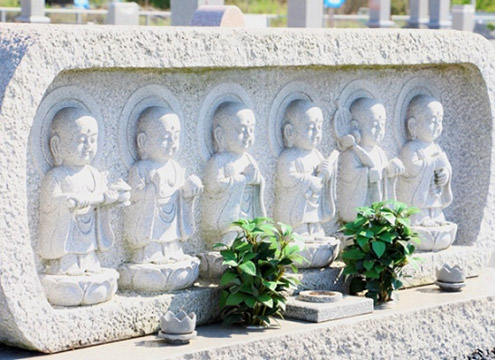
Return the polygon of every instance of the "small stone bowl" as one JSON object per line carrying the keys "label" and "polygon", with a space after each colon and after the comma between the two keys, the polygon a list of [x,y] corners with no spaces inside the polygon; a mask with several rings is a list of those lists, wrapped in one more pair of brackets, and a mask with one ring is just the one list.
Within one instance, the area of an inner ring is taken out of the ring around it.
{"label": "small stone bowl", "polygon": [[463,283],[465,280],[465,274],[463,269],[458,265],[452,266],[445,264],[436,270],[436,276],[438,281],[445,283]]}
{"label": "small stone bowl", "polygon": [[343,297],[342,293],[334,291],[318,290],[310,290],[306,291],[303,291],[298,294],[297,300],[309,302],[320,303],[327,303],[340,301]]}
{"label": "small stone bowl", "polygon": [[195,330],[196,322],[196,314],[192,312],[188,314],[181,310],[179,313],[175,314],[168,310],[165,315],[161,316],[160,321],[161,330],[159,331],[158,336],[171,344],[178,345],[188,344],[197,334]]}

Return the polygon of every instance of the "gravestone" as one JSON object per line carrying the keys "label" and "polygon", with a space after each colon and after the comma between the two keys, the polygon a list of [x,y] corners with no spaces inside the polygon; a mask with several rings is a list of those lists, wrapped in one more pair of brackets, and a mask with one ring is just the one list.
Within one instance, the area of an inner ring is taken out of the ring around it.
{"label": "gravestone", "polygon": [[126,3],[122,2],[113,1],[109,4],[107,16],[105,23],[111,25],[139,25],[139,7],[137,3],[131,2]]}
{"label": "gravestone", "polygon": [[369,15],[369,19],[368,26],[371,28],[385,28],[392,27],[395,25],[393,21],[390,20],[391,12],[391,0],[368,0]]}
{"label": "gravestone", "polygon": [[171,0],[170,4],[171,10],[171,26],[189,26],[191,23],[194,14],[197,9],[202,6],[207,5],[224,5],[224,0]]}
{"label": "gravestone", "polygon": [[450,19],[450,0],[429,0],[429,11],[430,19],[427,26],[431,29],[447,29],[451,27],[452,23]]}
{"label": "gravestone", "polygon": [[322,1],[318,0],[288,0],[288,6],[287,23],[288,27],[307,28],[319,28],[323,27],[323,5]]}
{"label": "gravestone", "polygon": [[50,19],[45,16],[45,0],[21,0],[21,15],[15,19],[17,22],[34,23],[49,23]]}
{"label": "gravestone", "polygon": [[428,20],[428,0],[409,0],[409,14],[408,27],[413,28],[418,28],[425,27]]}
{"label": "gravestone", "polygon": [[207,5],[199,8],[195,12],[191,21],[191,26],[207,26],[230,27],[241,27],[245,26],[244,16],[239,8],[235,6],[219,6]]}

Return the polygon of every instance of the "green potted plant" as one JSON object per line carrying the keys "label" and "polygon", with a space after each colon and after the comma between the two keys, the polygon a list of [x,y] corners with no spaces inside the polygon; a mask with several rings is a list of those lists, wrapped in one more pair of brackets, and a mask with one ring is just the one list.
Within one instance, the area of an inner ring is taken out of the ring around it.
{"label": "green potted plant", "polygon": [[419,240],[416,233],[411,230],[409,217],[420,210],[395,201],[375,202],[369,207],[361,207],[357,209],[357,216],[355,220],[346,224],[343,229],[345,235],[352,237],[352,244],[345,248],[342,257],[345,264],[344,275],[353,275],[350,284],[350,293],[354,294],[366,290],[365,296],[373,299],[375,303],[382,303],[392,300],[393,292],[402,286],[401,276],[403,267],[412,260],[411,256],[415,250],[414,243],[418,244]]}
{"label": "green potted plant", "polygon": [[239,324],[257,327],[267,327],[275,315],[281,317],[285,309],[286,291],[297,284],[299,280],[287,275],[286,271],[289,266],[294,272],[298,272],[293,263],[300,263],[305,259],[298,253],[303,246],[302,240],[293,232],[290,226],[265,218],[257,218],[252,220],[238,220],[232,224],[239,230],[238,236],[230,247],[223,244],[215,244],[215,247],[223,248],[220,252],[228,268],[221,277],[220,286],[224,286],[220,301],[222,320],[227,324]]}

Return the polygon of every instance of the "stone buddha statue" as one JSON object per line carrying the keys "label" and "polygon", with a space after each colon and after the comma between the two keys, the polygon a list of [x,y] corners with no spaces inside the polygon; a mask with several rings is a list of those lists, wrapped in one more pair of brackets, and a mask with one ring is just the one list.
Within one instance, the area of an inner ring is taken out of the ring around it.
{"label": "stone buddha statue", "polygon": [[257,162],[248,152],[254,141],[255,118],[253,112],[243,104],[234,102],[227,102],[220,105],[214,114],[213,125],[213,136],[216,152],[207,162],[204,180],[205,184],[205,194],[203,204],[202,220],[203,234],[209,245],[220,242],[229,245],[234,241],[237,232],[231,230],[231,223],[241,218],[249,219],[266,215],[263,199],[264,180],[260,172]]}
{"label": "stone buddha statue", "polygon": [[139,157],[130,170],[128,181],[131,187],[131,204],[126,210],[124,230],[126,243],[132,253],[131,264],[125,264],[120,269],[121,275],[120,284],[122,288],[144,291],[161,291],[174,290],[191,286],[198,276],[198,259],[184,254],[181,243],[191,237],[194,232],[194,209],[195,201],[203,189],[200,179],[193,174],[186,178],[184,168],[173,158],[179,148],[181,125],[178,116],[168,108],[156,106],[145,110],[139,117],[136,140]]}
{"label": "stone buddha statue", "polygon": [[456,224],[446,221],[443,209],[451,204],[453,199],[451,187],[452,168],[446,154],[435,141],[442,134],[443,108],[440,102],[430,96],[418,95],[412,99],[408,106],[407,113],[407,119],[408,141],[401,150],[400,158],[405,167],[405,173],[398,179],[397,194],[399,200],[420,209],[420,212],[411,216],[411,223],[420,236],[421,243],[418,247],[419,250],[441,250],[450,246],[455,239],[457,228]]}
{"label": "stone buddha statue", "polygon": [[[49,144],[55,165],[47,172],[42,181],[40,199],[40,219],[38,253],[44,261],[46,274],[41,277],[48,300],[54,305],[73,305],[92,304],[108,300],[115,293],[118,274],[112,269],[102,269],[96,253],[107,250],[113,245],[114,239],[108,216],[109,206],[128,203],[130,187],[122,181],[108,185],[105,177],[91,164],[97,152],[98,136],[98,125],[95,119],[83,109],[68,107],[57,112],[52,122]],[[100,293],[90,293],[99,286],[106,289]]]}
{"label": "stone buddha statue", "polygon": [[322,139],[322,132],[323,114],[320,108],[307,100],[293,100],[286,109],[282,131],[285,148],[279,157],[277,162],[274,219],[292,226],[294,231],[304,238],[307,247],[303,254],[309,262],[301,265],[301,267],[322,267],[328,265],[337,254],[338,240],[325,236],[322,224],[333,219],[335,212],[335,204],[336,166],[339,153],[335,150],[327,160],[317,149]]}
{"label": "stone buddha statue", "polygon": [[339,163],[338,192],[338,214],[341,221],[345,223],[353,221],[356,216],[358,207],[371,205],[374,201],[395,200],[395,186],[396,178],[405,171],[400,160],[396,158],[389,161],[385,153],[380,146],[380,142],[383,140],[385,128],[386,114],[384,106],[373,99],[367,98],[359,98],[350,105],[350,117],[352,132],[339,139],[343,150],[340,156]]}
{"label": "stone buddha statue", "polygon": [[[237,235],[237,231],[232,229],[231,223],[241,218],[250,219],[266,215],[263,197],[264,181],[256,161],[248,152],[254,141],[255,117],[253,111],[241,103],[228,101],[222,104],[216,109],[213,119],[213,138],[215,153],[207,162],[204,179],[205,191],[203,200],[202,219],[202,234],[208,250],[212,250],[213,244],[220,243],[231,245]],[[218,251],[209,251],[198,255],[201,260],[200,272],[202,277],[214,279],[220,277],[226,267],[222,265],[223,259]]]}

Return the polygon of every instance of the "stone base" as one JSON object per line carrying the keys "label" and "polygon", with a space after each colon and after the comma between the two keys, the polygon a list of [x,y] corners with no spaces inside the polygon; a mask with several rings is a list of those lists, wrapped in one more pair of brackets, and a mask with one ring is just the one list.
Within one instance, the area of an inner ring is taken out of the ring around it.
{"label": "stone base", "polygon": [[91,305],[100,303],[110,300],[117,290],[117,280],[119,276],[118,272],[113,269],[102,268],[101,273],[96,274],[76,276],[62,275],[55,275],[41,274],[40,279],[45,294],[48,300],[52,305],[61,306],[70,306]]}
{"label": "stone base", "polygon": [[438,251],[446,249],[451,246],[455,239],[457,230],[457,224],[449,222],[444,225],[431,227],[413,226],[412,229],[418,233],[421,241],[419,245],[415,244],[417,251]]}
{"label": "stone base", "polygon": [[290,297],[287,301],[284,317],[297,319],[312,322],[321,322],[367,314],[373,312],[373,300],[368,298],[352,296],[344,296],[340,301],[323,303],[302,301],[295,297]]}
{"label": "stone base", "polygon": [[160,330],[157,336],[163,339],[170,344],[179,345],[189,344],[191,339],[195,338],[197,334],[196,330],[192,332],[193,333],[185,334],[172,334],[164,333],[164,332]]}
{"label": "stone base", "polygon": [[228,267],[228,266],[222,264],[224,260],[220,253],[221,252],[211,251],[197,254],[197,256],[200,260],[199,274],[202,279],[213,281],[218,281],[221,277],[224,272]]}
{"label": "stone base", "polygon": [[184,260],[175,263],[163,264],[135,264],[127,263],[120,266],[118,270],[120,273],[119,288],[123,290],[133,290],[141,292],[162,292],[183,289],[192,286],[197,279],[199,274],[199,261],[196,257],[187,256]]}
{"label": "stone base", "polygon": [[296,264],[297,267],[302,269],[311,268],[315,269],[326,267],[330,265],[335,259],[339,253],[340,244],[340,240],[333,237],[325,237],[320,239],[316,239],[310,242],[305,242],[305,249],[301,253],[302,256],[308,260],[308,262],[304,262],[301,264]]}

